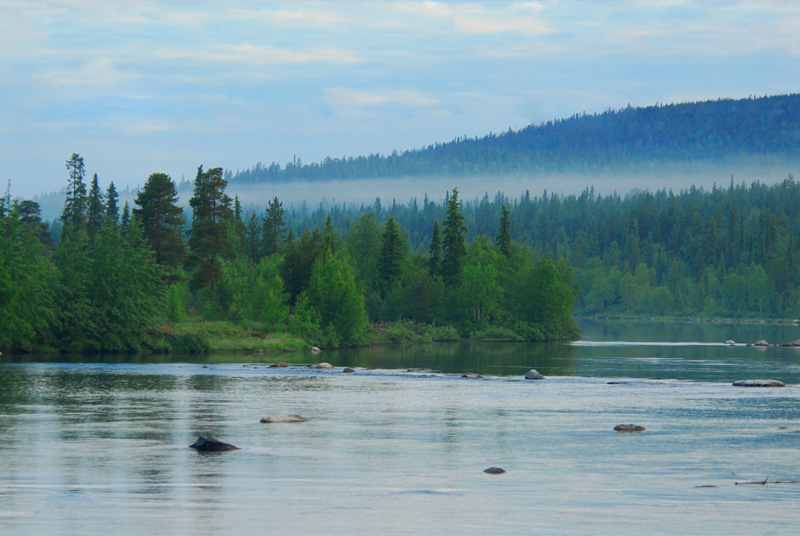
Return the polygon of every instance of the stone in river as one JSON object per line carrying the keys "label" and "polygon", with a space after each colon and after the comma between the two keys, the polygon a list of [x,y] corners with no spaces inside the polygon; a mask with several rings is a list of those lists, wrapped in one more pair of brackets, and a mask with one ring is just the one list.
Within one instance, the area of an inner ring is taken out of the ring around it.
{"label": "stone in river", "polygon": [[322,363],[313,364],[311,368],[318,369],[329,369],[334,367],[331,364],[326,362],[322,362]]}
{"label": "stone in river", "polygon": [[733,340],[728,339],[723,343],[730,346],[735,346],[736,344],[737,343]]}
{"label": "stone in river", "polygon": [[546,378],[539,373],[539,372],[534,369],[531,369],[527,374],[526,372],[525,379],[528,380],[542,380]]}
{"label": "stone in river", "polygon": [[220,441],[214,438],[206,437],[201,435],[194,444],[190,445],[190,448],[193,448],[200,452],[218,452],[223,451],[238,450],[238,447]]}
{"label": "stone in river", "polygon": [[772,379],[750,379],[748,380],[741,380],[733,382],[732,386],[745,387],[785,387],[784,383],[780,381]]}
{"label": "stone in river", "polygon": [[502,474],[506,472],[504,469],[497,467],[492,467],[485,469],[483,472],[490,474]]}
{"label": "stone in river", "polygon": [[277,362],[279,363],[274,363],[268,366],[271,368],[283,368],[288,367],[288,364],[284,362]]}
{"label": "stone in river", "polygon": [[769,343],[765,340],[759,340],[754,343],[754,346],[761,347],[765,347],[769,346]]}
{"label": "stone in river", "polygon": [[356,370],[350,367],[345,367],[342,372],[345,373],[354,373],[355,371]]}
{"label": "stone in river", "polygon": [[315,346],[314,345],[311,349],[312,354],[317,354],[321,353],[322,350],[319,348]]}
{"label": "stone in river", "polygon": [[308,419],[296,414],[292,414],[290,415],[279,415],[269,416],[260,420],[261,423],[293,423],[308,422]]}
{"label": "stone in river", "polygon": [[646,430],[646,428],[642,426],[638,425],[630,424],[621,424],[614,427],[614,430],[618,432],[625,433],[642,432]]}
{"label": "stone in river", "polygon": [[800,339],[798,339],[790,343],[790,346],[793,347],[800,347]]}

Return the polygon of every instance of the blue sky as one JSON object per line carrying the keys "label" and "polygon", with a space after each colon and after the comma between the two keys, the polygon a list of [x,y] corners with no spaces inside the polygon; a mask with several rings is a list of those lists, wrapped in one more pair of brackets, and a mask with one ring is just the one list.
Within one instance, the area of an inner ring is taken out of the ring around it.
{"label": "blue sky", "polygon": [[711,0],[484,2],[311,2],[39,0],[0,0],[0,181],[11,179],[12,195],[23,196],[60,189],[66,182],[65,160],[75,151],[84,157],[88,173],[98,173],[102,185],[137,186],[155,171],[192,179],[198,165],[244,170],[257,162],[318,161],[325,157],[402,151],[461,136],[478,136],[584,112],[596,112],[635,105],[798,92],[800,83],[800,2]]}

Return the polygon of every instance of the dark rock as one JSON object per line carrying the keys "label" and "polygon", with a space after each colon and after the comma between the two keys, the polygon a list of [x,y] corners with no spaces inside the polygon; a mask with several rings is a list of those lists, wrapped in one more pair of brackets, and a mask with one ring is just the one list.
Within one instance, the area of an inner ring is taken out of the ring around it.
{"label": "dark rock", "polygon": [[490,474],[502,474],[506,472],[504,469],[497,467],[492,467],[485,469],[483,472]]}
{"label": "dark rock", "polygon": [[213,438],[207,437],[201,435],[194,444],[190,445],[190,448],[193,448],[200,452],[218,452],[223,451],[238,450],[238,447],[225,443]]}
{"label": "dark rock", "polygon": [[792,347],[800,347],[800,339],[798,339],[796,340],[791,342],[790,345]]}
{"label": "dark rock", "polygon": [[345,367],[342,372],[345,373],[354,373],[355,371],[356,370],[350,367]]}
{"label": "dark rock", "polygon": [[288,364],[284,362],[280,362],[278,363],[274,363],[268,366],[271,368],[283,368],[288,367]]}
{"label": "dark rock", "polygon": [[646,428],[642,426],[638,425],[630,424],[621,424],[614,427],[614,430],[621,433],[625,433],[642,432],[646,430]]}
{"label": "dark rock", "polygon": [[531,369],[527,374],[526,372],[525,379],[528,380],[543,380],[546,378],[539,373],[539,372],[534,369]]}
{"label": "dark rock", "polygon": [[626,385],[630,382],[624,381],[611,381],[606,383],[609,385]]}
{"label": "dark rock", "polygon": [[461,374],[462,379],[463,378],[467,378],[474,377],[477,375],[475,373],[471,372],[465,372]]}
{"label": "dark rock", "polygon": [[750,379],[748,380],[741,380],[733,382],[732,386],[745,387],[785,387],[784,383],[780,381],[772,379]]}
{"label": "dark rock", "polygon": [[296,414],[292,414],[290,415],[276,415],[267,417],[260,420],[261,423],[293,423],[308,422],[308,419]]}

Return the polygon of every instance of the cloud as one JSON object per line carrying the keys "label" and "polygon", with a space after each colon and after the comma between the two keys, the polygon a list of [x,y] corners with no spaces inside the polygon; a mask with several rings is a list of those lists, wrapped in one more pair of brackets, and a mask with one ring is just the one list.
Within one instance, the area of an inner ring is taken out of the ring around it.
{"label": "cloud", "polygon": [[388,104],[398,104],[411,107],[429,106],[438,104],[437,100],[420,91],[411,89],[395,90],[383,92],[371,92],[340,87],[323,89],[326,99],[330,105],[337,107],[359,107],[378,106]]}
{"label": "cloud", "polygon": [[166,49],[158,53],[164,58],[177,59],[185,59],[203,63],[231,63],[251,65],[281,65],[302,64],[314,62],[337,64],[345,64],[356,63],[363,61],[346,50],[333,47],[303,51],[246,43],[242,44],[219,44],[206,51],[191,49]]}
{"label": "cloud", "polygon": [[131,72],[124,72],[117,69],[115,60],[108,58],[97,58],[72,68],[62,68],[41,72],[38,76],[49,84],[64,86],[83,86],[99,88],[105,88],[143,77],[142,75]]}

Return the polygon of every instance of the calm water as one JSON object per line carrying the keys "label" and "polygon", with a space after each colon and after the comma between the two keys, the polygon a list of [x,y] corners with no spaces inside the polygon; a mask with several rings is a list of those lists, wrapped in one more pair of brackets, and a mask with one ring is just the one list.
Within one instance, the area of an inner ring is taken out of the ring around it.
{"label": "calm water", "polygon": [[[297,363],[325,360],[339,366],[359,367],[354,375],[295,366],[268,370],[272,357],[250,356],[127,362],[88,362],[81,358],[0,358],[0,526],[2,534],[341,534],[795,534],[800,523],[800,484],[736,485],[740,481],[800,481],[800,352],[792,349],[719,346],[721,340],[786,342],[800,338],[800,329],[795,326],[607,323],[583,322],[584,341],[573,345],[461,344],[363,350],[296,357]],[[242,448],[233,452],[201,455],[186,447],[200,434],[212,435]],[[791,386],[781,389],[743,389],[730,386],[735,379],[776,377]],[[310,419],[302,424],[262,425],[260,417],[295,412]],[[611,429],[622,422],[647,426],[643,434],[618,434]],[[525,382],[519,378],[533,366],[549,378],[542,382]],[[482,473],[490,465],[506,469],[502,476]],[[480,373],[483,379],[461,379],[464,371]],[[430,373],[407,373],[408,367],[433,369]]]}

